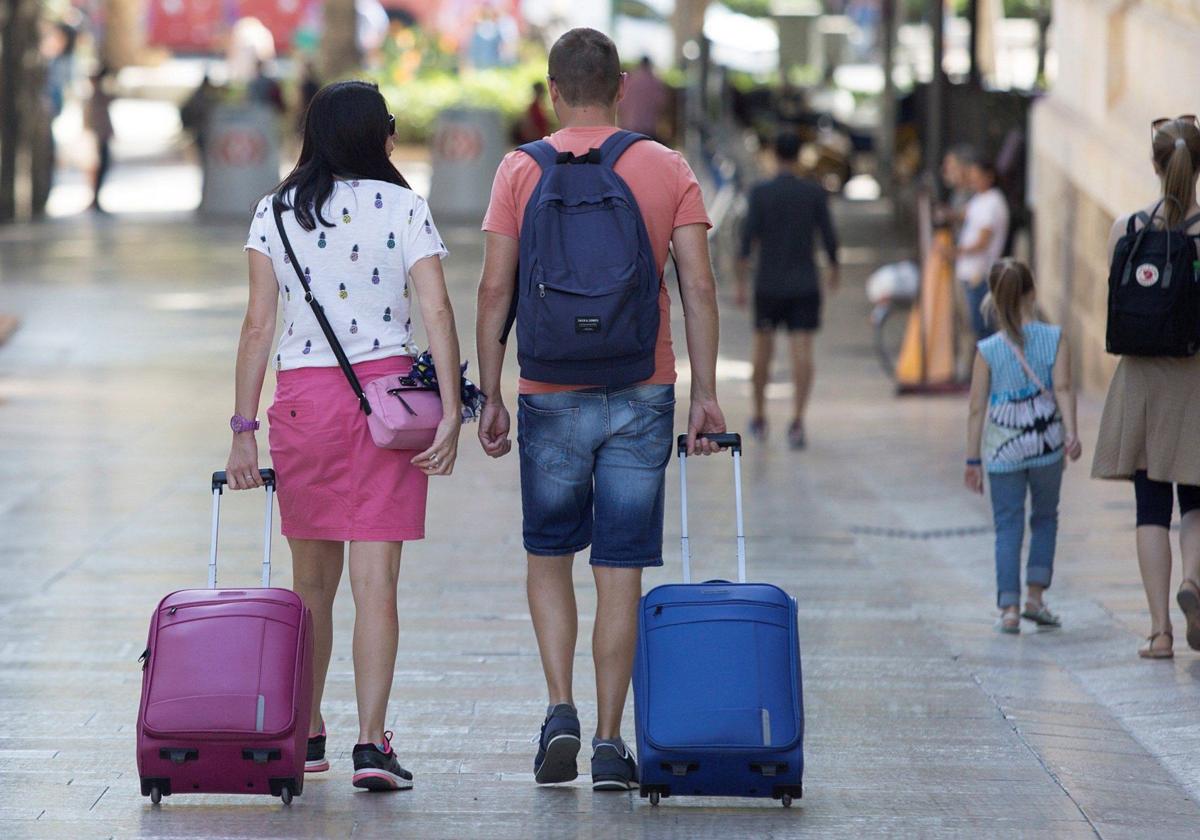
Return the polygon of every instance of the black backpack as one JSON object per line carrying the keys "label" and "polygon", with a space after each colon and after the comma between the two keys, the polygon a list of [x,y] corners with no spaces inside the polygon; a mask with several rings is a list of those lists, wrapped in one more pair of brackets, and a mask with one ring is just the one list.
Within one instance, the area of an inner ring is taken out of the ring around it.
{"label": "black backpack", "polygon": [[[1200,215],[1193,217],[1174,230],[1153,226],[1162,204],[1161,200],[1151,213],[1139,212],[1130,218],[1126,232],[1117,242],[1110,269],[1106,350],[1115,355],[1189,357],[1200,351],[1200,262],[1197,258],[1196,244],[1200,234],[1189,234],[1187,230],[1200,221]],[[1134,230],[1139,221],[1143,227]]]}

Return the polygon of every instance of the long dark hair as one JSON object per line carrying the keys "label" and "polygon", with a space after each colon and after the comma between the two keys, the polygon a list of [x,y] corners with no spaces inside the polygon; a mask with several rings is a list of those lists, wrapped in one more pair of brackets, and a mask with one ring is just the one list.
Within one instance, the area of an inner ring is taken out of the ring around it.
{"label": "long dark hair", "polygon": [[409,188],[409,184],[391,162],[385,149],[390,132],[388,107],[376,84],[354,80],[332,83],[314,94],[305,114],[302,150],[296,167],[277,187],[275,194],[283,201],[290,190],[295,190],[291,203],[300,226],[307,230],[314,230],[318,222],[325,227],[334,227],[320,215],[333,191],[336,177],[349,177],[378,180]]}

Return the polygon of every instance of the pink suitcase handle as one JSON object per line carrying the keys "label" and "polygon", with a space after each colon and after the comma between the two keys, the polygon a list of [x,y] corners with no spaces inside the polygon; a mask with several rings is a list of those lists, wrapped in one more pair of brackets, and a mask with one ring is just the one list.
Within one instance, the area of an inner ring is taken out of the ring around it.
{"label": "pink suitcase handle", "polygon": [[[211,540],[208,570],[208,588],[215,589],[217,585],[217,557],[219,530],[220,504],[227,478],[225,471],[213,472],[211,484],[213,501],[211,529]],[[262,586],[267,589],[270,585],[271,559],[271,547],[273,527],[273,502],[277,476],[272,468],[260,469],[260,476],[264,482],[266,493],[266,504],[264,530],[264,554],[262,564]]]}

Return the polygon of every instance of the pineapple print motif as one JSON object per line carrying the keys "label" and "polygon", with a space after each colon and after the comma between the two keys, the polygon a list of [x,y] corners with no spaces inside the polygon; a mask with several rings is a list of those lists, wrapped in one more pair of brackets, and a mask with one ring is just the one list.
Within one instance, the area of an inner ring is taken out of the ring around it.
{"label": "pineapple print motif", "polygon": [[402,294],[405,299],[409,298],[409,289],[407,281],[404,286]]}
{"label": "pineapple print motif", "polygon": [[311,340],[306,340],[302,352],[305,356],[306,355],[310,354],[312,348],[312,344]]}
{"label": "pineapple print motif", "polygon": [[381,194],[377,192],[374,201],[374,205],[376,209],[382,209],[383,205]]}
{"label": "pineapple print motif", "polygon": [[395,235],[394,232],[390,232],[388,239],[386,244],[389,249],[394,249],[396,245]]}
{"label": "pineapple print motif", "polygon": [[343,208],[342,217],[343,223],[349,224],[351,220],[350,214],[347,208]]}
{"label": "pineapple print motif", "polygon": [[291,298],[290,292],[290,288],[285,284],[284,288],[285,294],[285,299],[290,302]]}
{"label": "pineapple print motif", "polygon": [[392,312],[389,306],[384,309],[383,320],[385,322],[391,322],[392,318]]}
{"label": "pineapple print motif", "polygon": [[285,252],[283,256],[283,260],[284,264],[290,264],[291,262],[289,255]]}
{"label": "pineapple print motif", "polygon": [[357,188],[359,185],[359,181],[357,180],[353,180],[350,182],[352,187]]}
{"label": "pineapple print motif", "polygon": [[378,268],[374,268],[371,279],[372,284],[379,285],[381,280]]}
{"label": "pineapple print motif", "polygon": [[432,230],[431,221],[429,217],[427,217],[424,223],[424,230],[427,235],[432,235]]}
{"label": "pineapple print motif", "polygon": [[350,260],[353,262],[357,262],[359,258],[359,247],[356,243],[352,248],[350,256]]}
{"label": "pineapple print motif", "polygon": [[373,350],[379,350],[380,346],[380,342],[378,338],[375,338],[373,344]]}
{"label": "pineapple print motif", "polygon": [[277,354],[275,362],[276,364],[276,370],[282,370],[282,364],[281,355]]}
{"label": "pineapple print motif", "polygon": [[359,329],[356,319],[352,319],[349,330],[350,334],[357,334]]}
{"label": "pineapple print motif", "polygon": [[338,294],[340,298],[344,300],[348,298],[348,292],[346,288],[344,283],[339,283],[339,289]]}
{"label": "pineapple print motif", "polygon": [[327,246],[326,235],[324,232],[320,232],[318,240],[318,247],[323,249]]}
{"label": "pineapple print motif", "polygon": [[414,214],[414,209],[410,207],[407,222],[410,226],[412,222]]}
{"label": "pineapple print motif", "polygon": [[287,333],[288,336],[292,336],[293,332],[294,322],[290,323],[288,328]]}

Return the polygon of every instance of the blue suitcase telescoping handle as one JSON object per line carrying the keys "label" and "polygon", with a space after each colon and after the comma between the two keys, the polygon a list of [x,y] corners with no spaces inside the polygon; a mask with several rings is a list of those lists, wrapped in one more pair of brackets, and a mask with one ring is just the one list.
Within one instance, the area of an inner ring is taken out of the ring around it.
{"label": "blue suitcase telescoping handle", "polygon": [[[746,560],[743,515],[741,469],[741,435],[733,433],[721,433],[719,434],[702,434],[698,437],[717,443],[721,448],[730,450],[733,458],[737,539],[738,583],[746,583]],[[688,504],[686,471],[687,449],[687,435],[679,435],[677,448],[680,465],[681,495],[681,535],[683,583],[687,584],[691,583],[691,561],[688,524]]]}

